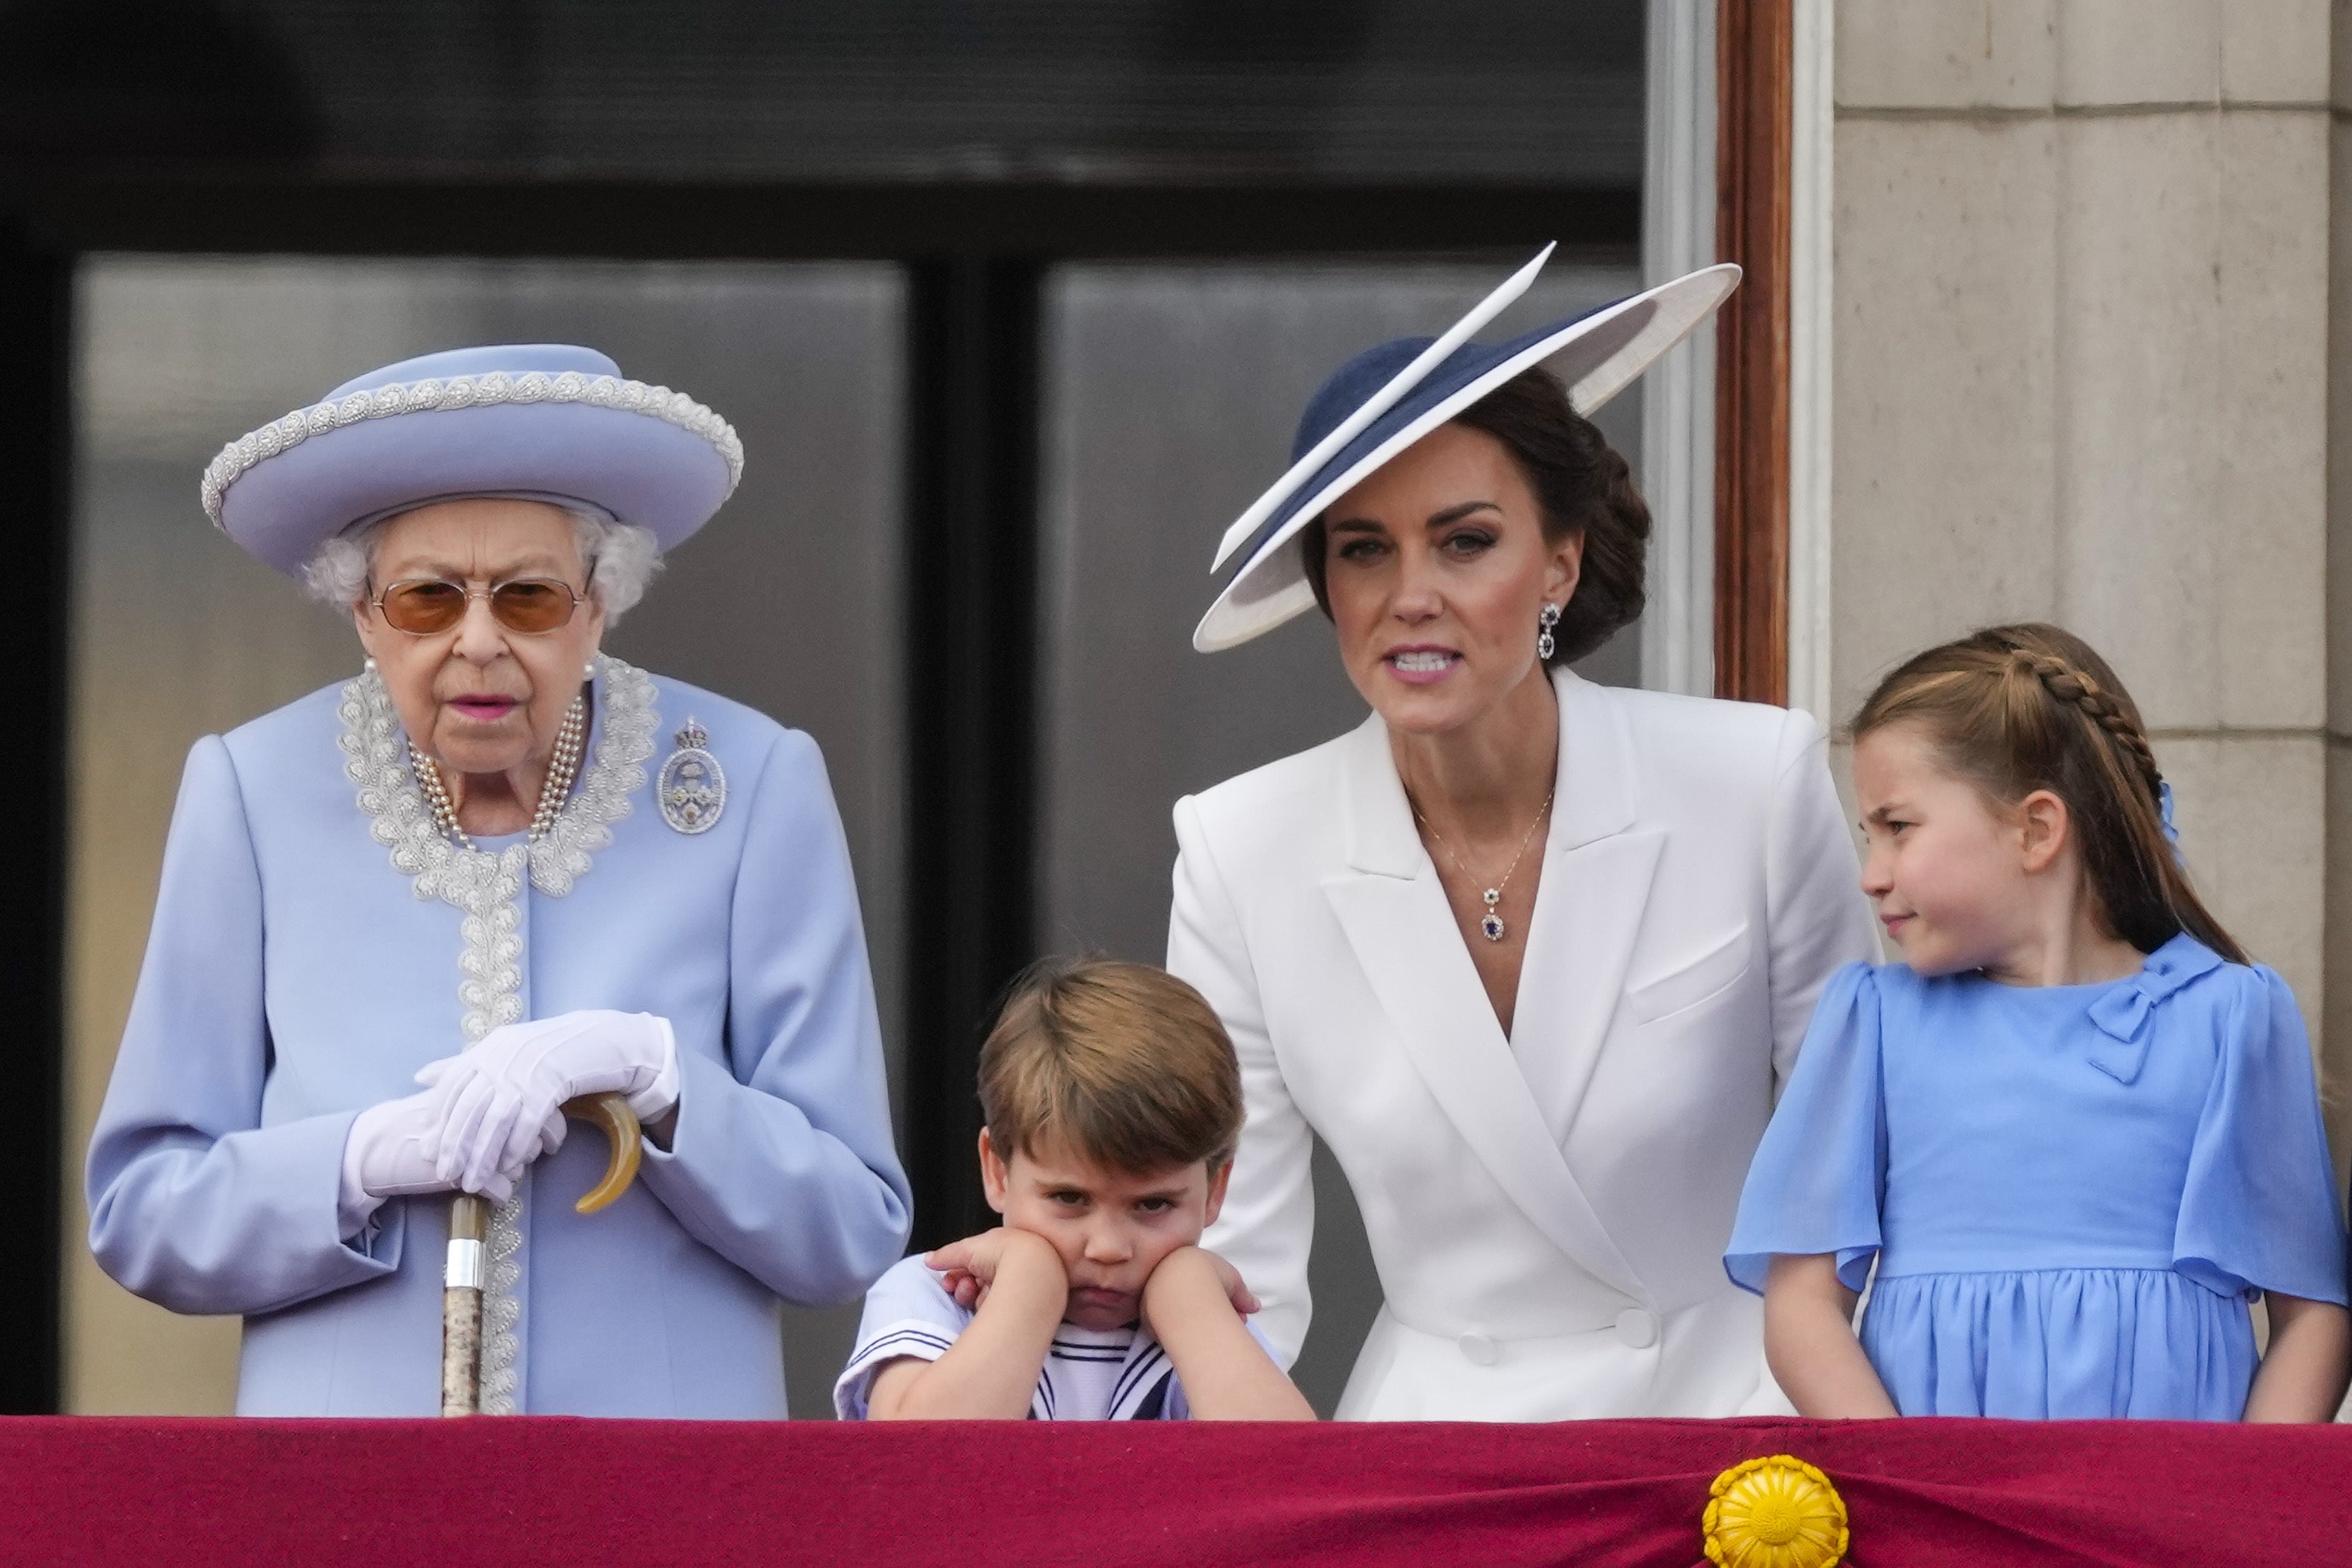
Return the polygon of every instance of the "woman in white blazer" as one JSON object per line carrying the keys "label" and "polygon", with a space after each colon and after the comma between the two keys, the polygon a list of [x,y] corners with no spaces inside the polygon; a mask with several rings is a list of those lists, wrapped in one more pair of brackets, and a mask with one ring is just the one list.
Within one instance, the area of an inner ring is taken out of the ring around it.
{"label": "woman in white blazer", "polygon": [[1826,977],[1876,947],[1818,725],[1799,712],[1596,686],[1565,668],[1639,613],[1647,515],[1620,458],[1582,416],[1710,311],[1738,277],[1719,267],[1496,347],[1467,340],[1532,275],[1541,257],[1444,339],[1384,344],[1342,368],[1307,406],[1293,470],[1227,537],[1244,562],[1194,638],[1203,650],[1230,645],[1318,602],[1372,714],[1355,732],[1181,800],[1168,964],[1217,1008],[1240,1053],[1249,1113],[1223,1217],[1208,1237],[1265,1301],[1265,1330],[1291,1356],[1307,1332],[1312,1136],[1327,1142],[1357,1196],[1385,1298],[1339,1409],[1342,1417],[1412,1419],[1714,1416],[1786,1408],[1763,1367],[1759,1302],[1730,1284],[1720,1261],[1747,1168]]}

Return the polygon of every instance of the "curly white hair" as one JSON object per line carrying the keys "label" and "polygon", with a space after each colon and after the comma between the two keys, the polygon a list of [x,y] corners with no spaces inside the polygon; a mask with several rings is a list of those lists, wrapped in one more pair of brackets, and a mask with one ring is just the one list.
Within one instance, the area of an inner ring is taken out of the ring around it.
{"label": "curly white hair", "polygon": [[[601,602],[609,627],[637,603],[663,564],[661,550],[651,530],[583,509],[560,507],[572,524],[583,561],[593,563],[589,592]],[[303,569],[302,580],[309,595],[332,609],[347,610],[367,597],[373,550],[382,531],[394,518],[386,517],[321,542]]]}

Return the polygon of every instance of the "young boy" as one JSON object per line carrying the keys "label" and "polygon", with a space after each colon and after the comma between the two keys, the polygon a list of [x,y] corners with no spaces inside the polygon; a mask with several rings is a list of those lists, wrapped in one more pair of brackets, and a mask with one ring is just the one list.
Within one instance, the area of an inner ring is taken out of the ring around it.
{"label": "young boy", "polygon": [[1147,966],[1096,960],[1035,968],[1017,988],[982,1051],[979,1089],[986,1124],[977,1143],[986,1197],[1003,1225],[894,1266],[868,1292],[855,1354],[835,1385],[835,1406],[842,1418],[1313,1419],[1313,1413],[1244,1318],[1257,1305],[1230,1265],[1196,1244],[1222,1204],[1244,1111],[1234,1052],[1213,1010],[1184,982]]}

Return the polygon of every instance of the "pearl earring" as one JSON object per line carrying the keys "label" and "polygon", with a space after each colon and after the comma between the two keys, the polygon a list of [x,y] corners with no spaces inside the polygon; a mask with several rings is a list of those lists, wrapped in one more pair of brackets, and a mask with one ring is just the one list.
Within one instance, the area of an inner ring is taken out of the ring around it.
{"label": "pearl earring", "polygon": [[592,658],[583,667],[583,678],[593,680],[596,674],[596,666]]}
{"label": "pearl earring", "polygon": [[1557,647],[1554,630],[1562,614],[1559,606],[1546,601],[1539,612],[1537,647],[1539,659],[1548,662],[1553,657]]}

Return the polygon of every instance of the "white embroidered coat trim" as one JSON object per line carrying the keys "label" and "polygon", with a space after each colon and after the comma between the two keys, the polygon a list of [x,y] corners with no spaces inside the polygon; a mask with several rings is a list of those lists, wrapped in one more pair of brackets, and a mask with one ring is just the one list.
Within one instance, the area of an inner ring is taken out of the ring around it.
{"label": "white embroidered coat trim", "polygon": [[[645,787],[659,720],[651,677],[616,658],[599,654],[604,708],[590,767],[548,833],[534,843],[511,845],[495,853],[454,844],[440,832],[412,772],[398,716],[380,675],[372,667],[341,691],[339,746],[374,838],[390,848],[392,867],[411,877],[417,898],[439,898],[462,911],[459,996],[467,1046],[522,1015],[519,897],[526,876],[543,895],[564,897],[612,839],[612,826],[631,813],[633,794]],[[527,1187],[520,1186],[512,1198],[494,1208],[488,1231],[480,1390],[484,1414],[516,1414],[521,1399],[516,1367],[520,1354],[521,1261]]]}

